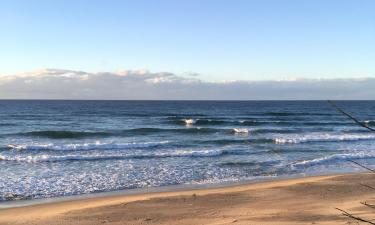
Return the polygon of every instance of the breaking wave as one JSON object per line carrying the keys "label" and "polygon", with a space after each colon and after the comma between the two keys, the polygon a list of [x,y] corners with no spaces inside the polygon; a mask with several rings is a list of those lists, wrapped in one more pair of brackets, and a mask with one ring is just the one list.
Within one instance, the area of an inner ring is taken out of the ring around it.
{"label": "breaking wave", "polygon": [[359,152],[355,153],[347,153],[335,154],[327,156],[317,158],[308,160],[298,161],[300,162],[295,162],[291,164],[292,167],[305,166],[310,166],[328,163],[330,162],[348,160],[368,159],[375,158],[375,154],[373,153]]}
{"label": "breaking wave", "polygon": [[366,125],[373,126],[375,126],[375,120],[366,120],[368,121],[364,121]]}
{"label": "breaking wave", "polygon": [[22,155],[13,156],[9,155],[0,155],[0,160],[8,161],[31,162],[29,163],[44,162],[69,161],[85,161],[108,160],[138,159],[162,158],[177,157],[214,157],[221,156],[227,154],[235,154],[235,151],[223,150],[203,150],[199,151],[177,151],[169,153],[160,153],[138,154],[124,154],[102,155],[98,154],[94,155],[77,155],[73,154],[65,155],[49,155],[45,154],[41,155],[30,155],[26,156]]}
{"label": "breaking wave", "polygon": [[370,140],[375,139],[375,135],[373,134],[348,134],[344,133],[340,134],[324,133],[311,133],[309,134],[299,135],[297,134],[284,137],[275,138],[274,140],[276,144],[294,144],[308,142],[317,142],[328,141],[326,142],[335,141],[351,141],[366,140]]}
{"label": "breaking wave", "polygon": [[97,142],[93,143],[73,144],[47,144],[25,145],[27,144],[21,145],[7,145],[7,148],[11,150],[16,150],[20,151],[25,150],[41,151],[45,150],[62,151],[74,151],[97,150],[105,150],[126,149],[147,148],[152,147],[156,147],[162,145],[168,144],[170,141],[163,141],[159,142],[149,142],[139,143],[135,142],[125,143],[105,143]]}
{"label": "breaking wave", "polygon": [[35,131],[23,133],[10,134],[13,135],[19,135],[36,137],[40,137],[54,139],[67,139],[97,137],[106,137],[127,136],[144,135],[160,133],[177,133],[175,134],[184,133],[191,133],[189,134],[198,133],[212,133],[222,131],[226,129],[204,128],[197,127],[193,128],[138,128],[123,130],[108,132],[97,132],[75,131]]}
{"label": "breaking wave", "polygon": [[233,133],[238,134],[249,134],[250,132],[250,130],[245,128],[235,128],[231,131],[233,131]]}

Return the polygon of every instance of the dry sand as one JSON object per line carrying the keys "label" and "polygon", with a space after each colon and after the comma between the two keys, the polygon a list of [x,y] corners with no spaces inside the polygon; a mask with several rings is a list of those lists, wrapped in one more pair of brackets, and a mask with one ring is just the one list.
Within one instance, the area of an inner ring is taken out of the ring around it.
{"label": "dry sand", "polygon": [[195,225],[202,224],[218,225],[223,224],[283,224],[287,225],[298,224],[361,224],[354,220],[343,216],[335,207],[349,211],[359,216],[375,221],[375,210],[359,204],[364,201],[375,204],[375,190],[359,184],[375,186],[375,174],[349,174],[344,175],[312,177],[274,181],[220,188],[172,192],[104,197],[80,200],[76,200],[0,210],[0,224],[16,225],[21,224],[63,225],[74,224],[84,225],[111,224],[121,225],[126,224],[191,224]]}

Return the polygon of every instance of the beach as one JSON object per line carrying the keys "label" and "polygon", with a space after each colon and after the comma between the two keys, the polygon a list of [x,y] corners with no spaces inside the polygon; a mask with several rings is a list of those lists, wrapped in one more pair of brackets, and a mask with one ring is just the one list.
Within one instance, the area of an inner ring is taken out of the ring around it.
{"label": "beach", "polygon": [[316,224],[327,225],[375,224],[375,74],[374,15],[375,1],[298,1],[294,0],[248,1],[136,1],[124,0],[102,1],[43,1],[1,0],[0,26],[5,31],[0,37],[0,109],[0,225],[286,225]]}
{"label": "beach", "polygon": [[216,188],[127,195],[121,195],[73,200],[42,204],[0,210],[0,225],[13,224],[35,224],[48,225],[61,224],[65,225],[74,224],[90,225],[95,224],[243,224],[358,224],[357,221],[344,216],[336,208],[341,209],[370,220],[375,220],[374,210],[363,205],[359,202],[375,203],[375,190],[365,186],[375,186],[375,175],[366,173],[340,175],[320,176],[278,180]]}

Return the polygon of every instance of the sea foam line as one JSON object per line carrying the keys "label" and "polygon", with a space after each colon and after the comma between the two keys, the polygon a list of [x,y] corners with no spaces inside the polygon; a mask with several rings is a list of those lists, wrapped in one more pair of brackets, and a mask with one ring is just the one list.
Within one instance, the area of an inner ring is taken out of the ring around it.
{"label": "sea foam line", "polygon": [[154,147],[170,143],[169,141],[151,142],[147,142],[139,143],[135,142],[123,143],[104,143],[97,141],[99,142],[91,143],[69,144],[60,144],[62,145],[54,144],[42,144],[26,145],[28,144],[15,145],[11,144],[7,145],[7,148],[20,151],[23,150],[44,150],[65,151],[71,151],[94,150],[109,150],[120,149],[143,148]]}
{"label": "sea foam line", "polygon": [[0,154],[0,160],[9,161],[16,161],[33,163],[38,162],[45,162],[68,161],[80,161],[109,160],[134,159],[160,158],[177,157],[215,157],[230,153],[226,150],[214,150],[192,151],[183,151],[177,151],[169,153],[163,153],[141,154],[124,154],[102,155],[97,154],[91,155],[49,155],[45,154],[41,155],[30,155],[26,156],[20,155],[15,156],[13,155],[4,155]]}
{"label": "sea foam line", "polygon": [[374,153],[362,152],[357,152],[355,153],[343,153],[330,155],[313,159],[300,161],[299,162],[295,162],[291,164],[290,163],[291,167],[306,166],[310,166],[322,164],[332,161],[339,160],[347,160],[364,159],[368,159],[375,158],[375,154]]}
{"label": "sea foam line", "polygon": [[375,139],[375,135],[373,134],[343,134],[315,133],[311,133],[313,134],[297,135],[299,134],[286,136],[287,137],[275,138],[274,140],[276,144],[294,144],[307,142],[324,141],[349,141],[364,140],[368,140]]}

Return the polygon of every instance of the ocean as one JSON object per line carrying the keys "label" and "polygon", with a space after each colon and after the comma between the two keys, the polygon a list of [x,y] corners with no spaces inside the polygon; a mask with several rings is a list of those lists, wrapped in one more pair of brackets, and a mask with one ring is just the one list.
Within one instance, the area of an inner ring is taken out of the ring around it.
{"label": "ocean", "polygon": [[[370,167],[375,164],[375,132],[369,132],[338,112],[325,101],[62,101],[42,100],[24,101],[0,100],[0,201],[10,201],[68,196],[83,194],[178,185],[216,185],[243,182],[251,182],[275,178],[358,172],[364,170],[347,160],[354,160]],[[375,127],[375,101],[336,101],[337,105],[368,125]]]}

